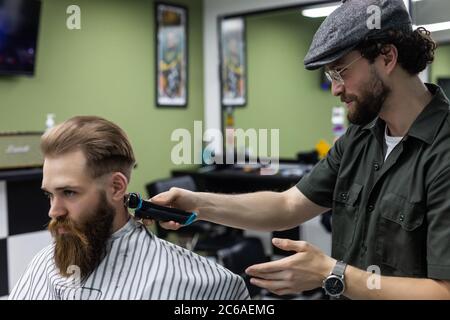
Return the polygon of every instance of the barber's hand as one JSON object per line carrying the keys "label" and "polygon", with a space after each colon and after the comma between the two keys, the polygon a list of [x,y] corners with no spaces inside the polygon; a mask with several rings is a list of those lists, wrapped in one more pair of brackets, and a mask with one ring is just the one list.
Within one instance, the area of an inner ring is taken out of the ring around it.
{"label": "barber's hand", "polygon": [[255,285],[266,289],[278,295],[283,295],[297,293],[308,290],[314,289],[321,286],[324,279],[328,276],[337,260],[328,256],[316,247],[304,241],[295,241],[287,239],[279,239],[273,238],[272,243],[277,247],[286,251],[296,251],[294,255],[275,261],[254,265],[246,269],[246,273],[252,277],[250,282]]}
{"label": "barber's hand", "polygon": [[[191,212],[194,211],[198,212],[196,204],[196,196],[194,192],[180,188],[172,187],[169,191],[161,193],[157,195],[149,200],[158,205],[172,207]],[[160,224],[163,228],[171,230],[178,230],[182,225],[178,223],[173,221],[167,222],[160,222]],[[147,226],[152,224],[154,220],[146,219],[142,222]]]}

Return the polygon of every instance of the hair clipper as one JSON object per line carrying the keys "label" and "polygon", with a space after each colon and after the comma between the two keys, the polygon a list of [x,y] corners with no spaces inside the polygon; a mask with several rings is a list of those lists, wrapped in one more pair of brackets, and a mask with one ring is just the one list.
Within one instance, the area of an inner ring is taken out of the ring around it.
{"label": "hair clipper", "polygon": [[143,219],[151,219],[161,221],[174,221],[179,223],[183,225],[188,225],[195,221],[197,214],[194,212],[189,212],[174,208],[157,205],[149,201],[143,200],[139,193],[128,193],[124,198],[124,205],[128,208],[135,210],[135,217]]}

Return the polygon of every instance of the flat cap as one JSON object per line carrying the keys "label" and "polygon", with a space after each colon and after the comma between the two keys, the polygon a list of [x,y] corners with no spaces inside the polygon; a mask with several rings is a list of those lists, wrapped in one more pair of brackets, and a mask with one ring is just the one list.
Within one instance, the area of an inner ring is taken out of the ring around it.
{"label": "flat cap", "polygon": [[374,37],[381,34],[389,29],[412,30],[412,24],[410,16],[404,4],[403,0],[342,0],[342,4],[326,18],[317,31],[313,39],[309,50],[304,60],[305,69],[314,70],[339,59],[351,51],[366,38]]}

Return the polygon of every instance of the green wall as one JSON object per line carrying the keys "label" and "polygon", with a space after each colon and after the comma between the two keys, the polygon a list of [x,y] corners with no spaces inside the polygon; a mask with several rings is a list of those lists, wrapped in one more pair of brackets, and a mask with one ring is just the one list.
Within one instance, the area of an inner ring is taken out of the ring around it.
{"label": "green wall", "polygon": [[285,158],[293,158],[298,151],[312,150],[320,139],[324,139],[331,143],[333,139],[331,121],[331,107],[340,104],[339,100],[331,95],[331,91],[324,91],[320,89],[320,71],[305,71],[303,63],[303,59],[307,52],[313,36],[323,19],[313,19],[303,17],[299,10],[290,10],[246,17],[247,35],[248,87],[248,105],[244,108],[238,108],[235,114],[236,127],[245,129],[254,128],[280,129],[280,157]]}
{"label": "green wall", "polygon": [[436,83],[439,77],[443,77],[450,78],[450,44],[446,45],[438,46],[435,56],[435,60],[431,67],[431,78],[433,83]]}
{"label": "green wall", "polygon": [[[133,144],[139,167],[133,173],[130,190],[145,193],[144,184],[152,180],[167,177],[176,166],[171,162],[170,154],[175,142],[170,141],[171,132],[177,128],[188,128],[192,133],[194,120],[203,120],[203,62],[202,39],[202,0],[181,0],[176,2],[188,7],[189,56],[188,109],[155,108],[155,70],[154,43],[155,39],[154,2],[149,0],[43,0],[37,57],[37,69],[34,77],[0,77],[0,131],[17,131],[44,130],[46,113],[55,113],[57,123],[75,115],[99,115],[115,122],[127,132]],[[66,25],[66,9],[71,3],[81,7],[81,30],[67,30]]]}

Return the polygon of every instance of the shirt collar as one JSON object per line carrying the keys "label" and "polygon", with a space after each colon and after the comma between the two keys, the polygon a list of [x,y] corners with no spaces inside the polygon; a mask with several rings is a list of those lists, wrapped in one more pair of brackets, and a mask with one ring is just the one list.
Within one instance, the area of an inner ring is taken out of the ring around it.
{"label": "shirt collar", "polygon": [[[440,125],[445,118],[445,115],[449,113],[449,101],[439,86],[431,84],[426,84],[428,90],[432,93],[433,97],[429,104],[426,106],[413,123],[405,137],[414,137],[423,141],[429,144],[433,142],[440,128]],[[371,122],[365,126],[364,126],[362,130],[370,130],[377,137],[384,134],[385,122],[378,117]]]}
{"label": "shirt collar", "polygon": [[419,115],[413,123],[407,135],[424,141],[429,144],[433,142],[438,132],[445,117],[449,112],[449,102],[447,98],[440,87],[432,84],[426,84],[429,90],[434,95],[430,102]]}

